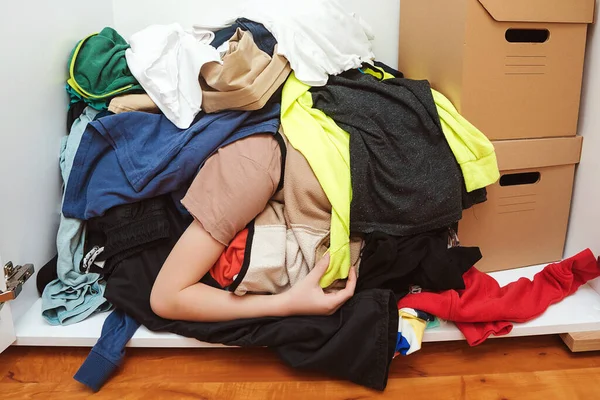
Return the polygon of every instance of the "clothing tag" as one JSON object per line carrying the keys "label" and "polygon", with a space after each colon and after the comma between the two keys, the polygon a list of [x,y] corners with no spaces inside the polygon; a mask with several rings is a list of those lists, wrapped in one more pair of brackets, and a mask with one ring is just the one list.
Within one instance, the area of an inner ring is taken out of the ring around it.
{"label": "clothing tag", "polygon": [[422,288],[416,285],[414,285],[409,288],[409,293],[412,294],[417,294],[422,292]]}
{"label": "clothing tag", "polygon": [[458,236],[455,230],[451,228],[448,228],[448,248],[459,247],[460,245],[460,241]]}

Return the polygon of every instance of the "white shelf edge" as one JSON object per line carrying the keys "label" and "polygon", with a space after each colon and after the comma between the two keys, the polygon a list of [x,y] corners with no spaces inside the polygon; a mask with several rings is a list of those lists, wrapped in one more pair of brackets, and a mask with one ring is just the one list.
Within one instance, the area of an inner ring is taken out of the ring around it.
{"label": "white shelf edge", "polygon": [[[552,306],[541,316],[526,323],[515,323],[512,332],[504,337],[530,336],[600,330],[600,294],[587,284],[581,287],[575,294]],[[41,317],[41,298],[15,323],[16,339],[14,346],[49,346],[92,347],[99,337],[103,323],[109,313],[97,314],[79,323],[67,326],[51,326]],[[227,347],[222,345],[202,342],[170,333],[151,332],[144,327],[140,327],[128,345],[129,347],[170,348],[204,348]],[[463,336],[453,323],[447,322],[441,326],[425,332],[424,342],[435,342],[464,340]],[[544,266],[534,266],[515,270],[504,271],[491,274],[503,285],[522,277],[532,278]]]}
{"label": "white shelf edge", "polygon": [[[502,336],[490,336],[489,339],[498,339],[514,337],[537,336],[559,334],[567,333],[588,332],[600,331],[600,322],[593,322],[589,323],[575,325],[566,323],[561,325],[555,325],[550,327],[544,326],[521,326],[524,324],[515,324],[510,334]],[[434,329],[426,331],[422,342],[462,341],[466,339],[453,323],[447,323],[453,326],[443,330]]]}
{"label": "white shelf edge", "polygon": [[[41,299],[38,299],[34,305],[15,323],[16,340],[12,345],[21,346],[46,346],[69,347],[93,347],[100,335],[103,323],[110,313],[108,312],[94,315],[76,324],[64,326],[53,326],[48,324],[41,315]],[[210,348],[227,347],[220,344],[212,344],[166,332],[153,332],[142,326],[138,330],[128,344],[128,347],[186,348]]]}

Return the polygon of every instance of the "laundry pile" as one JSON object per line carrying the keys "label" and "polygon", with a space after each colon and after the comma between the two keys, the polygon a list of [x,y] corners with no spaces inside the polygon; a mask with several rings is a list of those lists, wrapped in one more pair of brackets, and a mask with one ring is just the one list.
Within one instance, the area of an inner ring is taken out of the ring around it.
{"label": "laundry pile", "polygon": [[[521,280],[503,288],[473,266],[482,257],[478,248],[460,247],[456,230],[463,210],[486,200],[486,188],[500,177],[491,141],[459,114],[449,100],[424,81],[406,80],[400,72],[376,60],[371,48],[373,36],[365,23],[333,1],[310,0],[298,5],[278,1],[268,8],[253,7],[218,29],[196,26],[186,31],[179,24],[149,26],[125,40],[111,27],[80,40],[69,57],[67,137],[62,142],[60,166],[65,187],[55,259],[39,275],[44,317],[52,325],[76,324],[93,314],[115,309],[106,320],[100,338],[75,378],[97,391],[123,359],[125,345],[141,324],[154,331],[167,331],[204,341],[229,345],[271,347],[291,367],[316,370],[383,391],[393,356],[419,351],[426,326],[438,323],[435,317],[456,322],[472,345],[511,331],[511,321],[522,322],[536,316],[600,272],[596,259],[589,251],[543,270],[533,281]],[[320,282],[323,288],[343,287],[352,266],[358,267],[357,293],[332,316],[269,317],[209,323],[162,319],[151,310],[150,293],[160,269],[179,238],[194,219],[215,239],[228,247],[201,282],[242,296],[247,293],[280,294],[305,277],[326,252],[330,254],[330,266]]]}

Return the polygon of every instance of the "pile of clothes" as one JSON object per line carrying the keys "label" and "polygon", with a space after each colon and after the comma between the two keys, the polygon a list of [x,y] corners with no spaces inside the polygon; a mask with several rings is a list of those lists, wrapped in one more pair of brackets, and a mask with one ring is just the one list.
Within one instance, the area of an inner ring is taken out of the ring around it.
{"label": "pile of clothes", "polygon": [[[514,322],[528,321],[600,273],[597,260],[589,251],[545,269],[533,281],[521,280],[503,288],[473,266],[482,257],[478,248],[460,247],[456,229],[463,210],[486,200],[486,188],[500,177],[492,143],[462,116],[444,95],[432,89],[427,81],[406,80],[400,72],[374,59],[371,30],[359,17],[347,13],[337,2],[310,0],[298,5],[276,1],[269,7],[250,7],[233,21],[185,30],[178,24],[149,26],[126,40],[110,27],[80,40],[69,57],[67,135],[62,142],[60,166],[65,187],[57,242],[58,256],[38,274],[44,317],[52,325],[74,324],[96,313],[114,310],[105,322],[100,339],[74,378],[97,391],[121,362],[126,344],[141,324],[154,331],[166,331],[208,342],[239,346],[268,346],[292,367],[313,369],[380,390],[384,390],[393,356],[419,351],[426,326],[435,326],[438,318],[455,321],[472,346],[492,335],[508,334]],[[284,292],[310,272],[316,261],[329,251],[331,264],[320,282],[323,288],[343,286],[352,265],[358,269],[357,293],[333,315],[258,318],[212,323],[166,320],[153,313],[149,302],[152,286],[167,256],[194,218],[217,240],[228,247],[201,282],[236,294]]]}

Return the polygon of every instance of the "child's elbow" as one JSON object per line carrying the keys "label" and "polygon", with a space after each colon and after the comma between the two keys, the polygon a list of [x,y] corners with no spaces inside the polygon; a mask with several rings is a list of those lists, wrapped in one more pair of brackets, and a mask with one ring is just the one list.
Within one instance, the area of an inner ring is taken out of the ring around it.
{"label": "child's elbow", "polygon": [[176,314],[177,307],[173,298],[174,296],[169,296],[159,290],[155,286],[152,290],[150,298],[150,305],[153,312],[157,315],[162,318],[169,319],[177,319]]}

